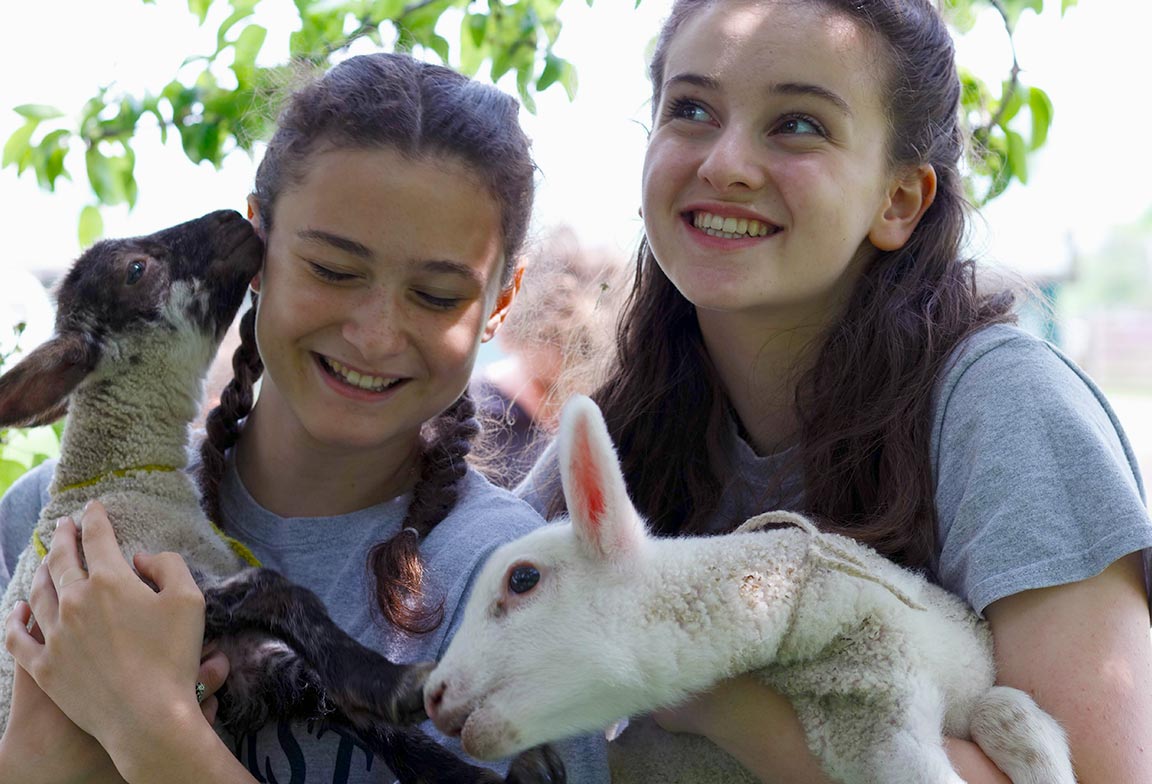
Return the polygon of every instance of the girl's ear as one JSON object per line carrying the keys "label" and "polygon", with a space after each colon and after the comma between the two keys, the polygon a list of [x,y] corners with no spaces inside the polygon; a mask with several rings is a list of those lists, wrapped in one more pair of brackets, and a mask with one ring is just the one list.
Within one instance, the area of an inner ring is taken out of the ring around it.
{"label": "girl's ear", "polygon": [[891,182],[884,202],[869,231],[868,238],[877,249],[884,251],[896,250],[904,246],[922,217],[935,199],[937,183],[935,169],[929,164],[923,164]]}
{"label": "girl's ear", "polygon": [[561,478],[570,519],[577,539],[591,556],[611,560],[625,558],[640,548],[646,535],[643,522],[630,501],[617,457],[600,411],[590,399],[581,395],[572,395],[561,412],[558,445]]}
{"label": "girl's ear", "polygon": [[266,234],[262,225],[259,201],[255,194],[249,194],[247,198],[247,217],[249,221],[253,226],[262,241],[266,241]]}
{"label": "girl's ear", "polygon": [[516,269],[511,284],[500,292],[494,308],[486,324],[482,335],[481,342],[488,342],[494,337],[499,328],[504,322],[520,289],[524,266],[520,265]]}
{"label": "girl's ear", "polygon": [[[267,243],[267,237],[262,224],[259,201],[254,194],[249,194],[247,198],[247,218],[254,228],[262,242]],[[254,294],[260,294],[261,273],[259,271],[251,281],[249,287]]]}

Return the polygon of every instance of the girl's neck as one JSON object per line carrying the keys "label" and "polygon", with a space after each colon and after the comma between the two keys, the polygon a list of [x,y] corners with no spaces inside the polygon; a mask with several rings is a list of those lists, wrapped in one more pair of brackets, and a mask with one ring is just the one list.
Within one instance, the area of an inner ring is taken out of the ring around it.
{"label": "girl's neck", "polygon": [[378,450],[351,450],[316,443],[291,428],[276,427],[275,417],[261,416],[258,403],[245,423],[243,434],[235,449],[236,468],[245,488],[262,507],[282,517],[327,517],[350,513],[397,497],[412,490],[418,478],[420,444],[415,441],[406,449],[399,449],[394,443]]}
{"label": "girl's neck", "polygon": [[797,438],[799,425],[795,404],[796,387],[802,375],[810,368],[824,330],[824,324],[776,326],[765,325],[763,319],[744,314],[699,310],[697,314],[705,345],[724,389],[754,450],[761,455],[774,454],[792,445]]}

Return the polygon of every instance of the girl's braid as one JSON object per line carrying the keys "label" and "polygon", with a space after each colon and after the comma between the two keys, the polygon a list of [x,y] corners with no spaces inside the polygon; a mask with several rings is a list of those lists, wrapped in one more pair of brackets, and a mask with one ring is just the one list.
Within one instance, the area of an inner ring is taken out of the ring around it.
{"label": "girl's braid", "polygon": [[430,425],[421,459],[420,477],[413,491],[413,497],[399,532],[390,539],[373,546],[368,555],[368,567],[375,577],[378,604],[388,622],[412,634],[423,634],[436,629],[443,620],[443,600],[431,607],[425,607],[422,601],[422,581],[423,569],[417,544],[452,510],[458,496],[458,483],[467,471],[466,458],[480,429],[473,401],[466,392]]}
{"label": "girl's braid", "polygon": [[233,378],[221,393],[219,404],[210,412],[206,420],[206,437],[200,446],[200,464],[197,476],[201,494],[201,506],[210,520],[223,527],[220,509],[219,488],[226,464],[225,452],[238,442],[240,434],[240,421],[250,413],[254,403],[253,386],[265,369],[255,342],[255,323],[258,296],[251,292],[252,305],[242,316],[239,327],[241,341],[232,358]]}

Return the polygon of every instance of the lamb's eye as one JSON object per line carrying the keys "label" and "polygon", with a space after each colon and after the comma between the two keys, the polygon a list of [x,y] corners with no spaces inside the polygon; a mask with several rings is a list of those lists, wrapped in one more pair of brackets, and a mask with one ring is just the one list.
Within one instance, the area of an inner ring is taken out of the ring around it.
{"label": "lamb's eye", "polygon": [[137,283],[142,277],[146,269],[146,265],[144,261],[136,260],[131,262],[128,266],[125,278],[125,285],[131,286]]}
{"label": "lamb's eye", "polygon": [[526,593],[536,586],[540,578],[540,573],[535,567],[528,565],[521,565],[513,569],[509,575],[508,585],[509,589],[512,593],[521,594]]}

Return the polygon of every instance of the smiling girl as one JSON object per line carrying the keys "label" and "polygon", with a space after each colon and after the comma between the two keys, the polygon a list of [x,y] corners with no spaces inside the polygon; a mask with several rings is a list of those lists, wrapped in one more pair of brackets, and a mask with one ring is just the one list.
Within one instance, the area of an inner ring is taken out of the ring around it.
{"label": "smiling girl", "polygon": [[[451,638],[474,573],[492,549],[543,522],[528,506],[490,484],[464,462],[477,427],[466,389],[479,346],[495,335],[515,295],[515,270],[531,211],[534,169],[513,98],[445,69],[395,54],[351,58],[291,97],[257,173],[249,214],[267,246],[262,270],[252,283],[256,306],[242,318],[232,380],[208,420],[198,473],[212,516],[264,563],[319,595],[338,624],[360,641],[400,663],[435,660]],[[30,601],[46,643],[28,634],[26,604],[8,620],[8,643],[22,669],[7,731],[0,743],[0,782],[42,782],[393,782],[396,776],[349,733],[317,723],[274,721],[252,735],[221,741],[201,714],[193,687],[198,675],[210,696],[223,682],[229,663],[217,654],[200,663],[204,604],[180,600],[180,590],[151,592],[112,547],[88,546],[112,535],[100,508],[88,509],[82,523],[89,565],[122,575],[119,581],[83,579],[60,588],[56,573]],[[26,542],[52,477],[50,465],[23,478],[0,503],[3,542]],[[582,741],[560,748],[571,781],[606,781],[603,742]],[[190,581],[184,562],[141,557],[135,565],[162,588]],[[64,592],[84,623],[51,612]],[[75,546],[55,560],[80,569]],[[75,537],[56,536],[52,548],[63,547]],[[3,552],[10,567],[19,552]]]}
{"label": "smiling girl", "polygon": [[[1056,349],[1013,326],[1011,294],[978,290],[973,263],[961,255],[966,212],[959,169],[964,142],[951,38],[930,0],[677,0],[660,35],[651,66],[654,120],[643,172],[642,202],[645,231],[634,288],[620,327],[615,371],[597,394],[637,506],[660,535],[725,533],[756,513],[781,508],[806,512],[959,594],[992,624],[1000,683],[1026,690],[1066,727],[1080,782],[1152,782],[1152,655],[1149,638],[1148,556],[1152,530],[1132,452],[1100,390]],[[683,734],[698,768],[651,752],[669,739],[649,721],[635,722],[612,747],[614,775],[623,780],[815,782],[827,780],[807,748],[791,704],[747,675],[653,718],[665,730]],[[552,516],[561,509],[555,458],[546,454],[519,491]],[[958,773],[971,783],[1007,781],[975,745],[955,738],[948,745]]]}

